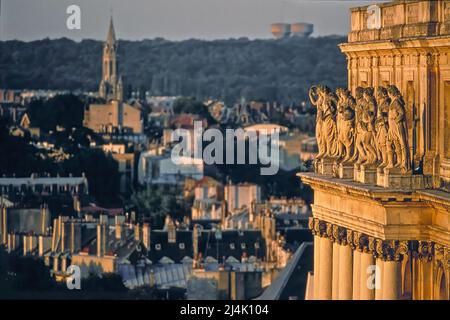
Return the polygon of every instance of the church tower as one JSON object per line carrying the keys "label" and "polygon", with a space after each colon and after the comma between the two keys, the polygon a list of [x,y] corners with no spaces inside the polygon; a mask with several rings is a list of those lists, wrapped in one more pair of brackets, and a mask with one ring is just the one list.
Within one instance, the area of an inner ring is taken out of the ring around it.
{"label": "church tower", "polygon": [[99,90],[99,95],[107,101],[112,100],[116,100],[123,101],[123,87],[122,78],[118,76],[117,44],[112,17],[111,18],[107,38],[103,48],[103,60],[102,69],[103,67],[102,78]]}

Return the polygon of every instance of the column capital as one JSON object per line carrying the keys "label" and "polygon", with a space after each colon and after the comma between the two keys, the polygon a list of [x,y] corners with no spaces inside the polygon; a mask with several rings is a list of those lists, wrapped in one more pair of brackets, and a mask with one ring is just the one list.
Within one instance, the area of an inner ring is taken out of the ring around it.
{"label": "column capital", "polygon": [[409,241],[388,240],[384,240],[382,246],[383,255],[382,258],[386,261],[393,261],[398,262],[403,260],[404,255],[408,253],[409,249]]}
{"label": "column capital", "polygon": [[438,266],[442,266],[445,270],[449,270],[450,268],[450,248],[439,244],[435,244],[434,247],[434,252],[436,261]]}
{"label": "column capital", "polygon": [[434,247],[434,243],[431,241],[413,241],[411,244],[413,251],[413,253],[414,257],[420,260],[424,260],[431,261],[433,257]]}

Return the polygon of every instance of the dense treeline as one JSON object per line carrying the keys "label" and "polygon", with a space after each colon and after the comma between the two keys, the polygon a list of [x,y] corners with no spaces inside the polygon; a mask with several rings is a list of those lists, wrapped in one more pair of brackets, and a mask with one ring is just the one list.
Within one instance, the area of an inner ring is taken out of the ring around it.
{"label": "dense treeline", "polygon": [[[138,41],[119,41],[120,68],[127,84],[133,88],[149,91],[154,95],[174,95],[193,96],[197,98],[221,98],[229,102],[236,102],[242,97],[249,99],[262,99],[287,103],[305,100],[307,88],[314,83],[323,83],[333,87],[346,85],[346,65],[344,57],[336,46],[346,40],[342,37],[322,37],[306,39],[262,40],[235,39],[210,41],[190,40],[175,42],[161,39]],[[0,42],[0,87],[19,89],[77,89],[97,91],[101,74],[102,41],[86,40],[77,43],[68,39],[46,40],[27,42],[14,41]]]}

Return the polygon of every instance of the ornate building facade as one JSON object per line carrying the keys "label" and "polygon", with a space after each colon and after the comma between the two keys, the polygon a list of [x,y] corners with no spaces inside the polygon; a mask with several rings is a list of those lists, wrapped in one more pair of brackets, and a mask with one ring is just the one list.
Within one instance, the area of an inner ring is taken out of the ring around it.
{"label": "ornate building facade", "polygon": [[313,87],[310,93],[311,101],[318,109],[316,134],[319,147],[314,173],[300,173],[300,179],[314,189],[313,215],[309,224],[314,236],[314,273],[309,277],[308,290],[310,299],[386,299],[450,299],[450,194],[449,190],[450,168],[450,1],[418,1],[395,1],[374,6],[354,8],[351,12],[351,30],[347,43],[340,46],[348,61],[348,89],[338,89],[335,94],[323,86]]}

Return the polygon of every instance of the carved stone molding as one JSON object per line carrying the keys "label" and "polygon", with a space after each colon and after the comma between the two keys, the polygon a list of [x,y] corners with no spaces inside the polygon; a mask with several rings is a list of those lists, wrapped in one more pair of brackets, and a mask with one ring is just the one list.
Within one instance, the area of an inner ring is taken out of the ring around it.
{"label": "carved stone molding", "polygon": [[[354,250],[358,250],[359,252],[370,253],[376,258],[386,261],[402,261],[405,255],[408,255],[411,250],[418,257],[431,259],[433,255],[433,246],[432,242],[420,241],[415,242],[411,241],[387,240],[382,240],[357,231],[352,230],[315,218],[310,218],[308,225],[314,235],[326,238],[341,245],[348,245]],[[448,266],[448,260],[449,252],[444,250],[441,256],[443,265]]]}

